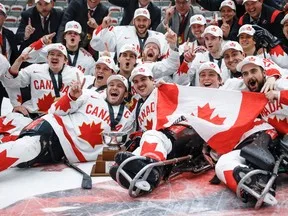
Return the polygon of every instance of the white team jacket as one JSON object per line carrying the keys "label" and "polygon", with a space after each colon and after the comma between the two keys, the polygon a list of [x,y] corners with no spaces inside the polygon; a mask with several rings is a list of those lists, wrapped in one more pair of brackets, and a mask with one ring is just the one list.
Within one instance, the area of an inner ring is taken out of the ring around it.
{"label": "white team jacket", "polygon": [[[49,74],[49,64],[33,64],[29,66],[20,70],[18,76],[14,78],[11,74],[7,71],[4,77],[3,84],[5,87],[16,88],[27,87],[25,86],[30,85],[31,89],[31,100],[27,101],[22,104],[31,112],[47,112],[47,111],[56,98],[51,78]],[[77,80],[77,73],[79,74],[80,80],[83,80],[83,73],[79,69],[65,65],[62,74],[62,86],[60,90],[60,97],[68,92],[72,80]],[[55,75],[55,79],[58,80],[58,75]]]}
{"label": "white team jacket", "polygon": [[[103,146],[102,143],[101,132],[111,132],[110,123],[109,108],[106,102],[101,95],[94,91],[86,89],[80,97],[75,102],[67,95],[64,96],[58,101],[52,105],[49,111],[49,114],[42,117],[49,122],[53,128],[59,139],[65,154],[70,162],[76,162],[95,161]],[[125,132],[129,133],[133,126],[134,118],[130,111],[125,106],[120,122],[116,125],[116,130],[120,132]],[[120,106],[113,106],[114,113],[114,117],[117,117]]]}
{"label": "white team jacket", "polygon": [[[81,71],[86,75],[94,75],[95,71],[95,67],[96,63],[93,58],[91,54],[86,50],[84,48],[80,48],[75,66],[77,68]],[[33,63],[38,63],[47,62],[47,58],[45,54],[45,53],[42,52],[42,48],[44,48],[46,44],[43,44],[41,39],[39,39],[39,40],[33,43],[28,47],[25,48],[22,53],[24,53],[30,51],[29,53],[29,58],[26,62]],[[75,57],[75,55],[70,55],[72,62]],[[32,49],[30,52],[31,47]]]}
{"label": "white team jacket", "polygon": [[[105,51],[105,42],[108,44],[109,52],[117,52],[117,57],[119,56],[119,52],[122,46],[126,44],[132,44],[136,46],[139,53],[140,49],[139,40],[134,26],[110,26],[112,27],[102,29],[101,25],[98,28],[94,30],[92,38],[90,42],[91,47],[95,50],[98,51]],[[168,49],[169,46],[165,38],[164,34],[152,30],[148,30],[149,38],[150,36],[157,37],[161,45],[161,55],[166,57]]]}

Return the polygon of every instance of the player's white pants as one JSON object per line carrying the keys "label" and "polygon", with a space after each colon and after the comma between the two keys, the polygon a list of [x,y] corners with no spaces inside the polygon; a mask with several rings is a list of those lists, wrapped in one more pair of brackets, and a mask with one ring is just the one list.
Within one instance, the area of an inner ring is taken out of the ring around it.
{"label": "player's white pants", "polygon": [[160,131],[154,130],[149,130],[145,132],[144,132],[140,141],[140,145],[133,153],[136,155],[145,156],[159,161],[166,160],[168,154],[171,152],[172,148],[172,143],[170,139],[168,139],[166,135]]}
{"label": "player's white pants", "polygon": [[41,150],[40,138],[39,134],[38,136],[25,136],[19,139],[1,144],[0,145],[0,171],[7,169],[12,166],[15,166],[20,163],[29,161],[33,159],[37,156],[38,156]]}
{"label": "player's white pants", "polygon": [[234,150],[230,152],[221,156],[215,166],[215,171],[218,178],[223,182],[232,190],[236,192],[237,187],[237,183],[233,176],[233,172],[234,168],[238,166],[247,167],[246,163],[244,158],[240,156],[240,151],[242,150]]}

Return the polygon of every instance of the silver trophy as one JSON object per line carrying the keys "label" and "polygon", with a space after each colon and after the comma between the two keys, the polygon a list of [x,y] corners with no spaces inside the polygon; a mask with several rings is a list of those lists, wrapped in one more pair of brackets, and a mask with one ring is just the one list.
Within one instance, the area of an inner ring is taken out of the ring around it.
{"label": "silver trophy", "polygon": [[103,132],[102,135],[102,140],[104,145],[108,146],[109,150],[120,150],[121,148],[121,146],[123,146],[126,140],[127,134],[128,133],[122,132]]}

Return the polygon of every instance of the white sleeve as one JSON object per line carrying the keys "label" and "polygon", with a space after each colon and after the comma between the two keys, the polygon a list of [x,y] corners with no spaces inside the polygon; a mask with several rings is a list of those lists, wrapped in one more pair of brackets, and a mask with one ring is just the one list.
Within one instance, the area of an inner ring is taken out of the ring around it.
{"label": "white sleeve", "polygon": [[109,52],[115,52],[117,42],[116,41],[115,27],[114,26],[110,26],[112,27],[102,29],[100,32],[97,32],[98,29],[95,29],[93,33],[92,40],[91,38],[90,44],[93,49],[97,51],[105,51],[106,47],[105,46],[105,42],[108,44]]}
{"label": "white sleeve", "polygon": [[22,52],[22,54],[25,53],[29,52],[29,59],[28,57],[27,62],[32,63],[42,63],[47,61],[47,59],[42,50],[45,46],[40,38],[39,40],[33,43],[29,46],[25,48]]}
{"label": "white sleeve", "polygon": [[169,56],[165,59],[162,60],[155,63],[152,69],[153,74],[155,79],[162,78],[160,77],[168,76],[173,74],[177,71],[180,66],[180,64],[179,53],[171,50]]}

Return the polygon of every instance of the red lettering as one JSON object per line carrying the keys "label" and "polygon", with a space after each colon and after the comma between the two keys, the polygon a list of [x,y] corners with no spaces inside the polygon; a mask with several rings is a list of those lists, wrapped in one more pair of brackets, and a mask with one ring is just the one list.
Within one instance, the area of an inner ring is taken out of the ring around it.
{"label": "red lettering", "polygon": [[89,103],[86,107],[86,113],[88,114],[92,113],[91,112],[92,105],[90,104]]}
{"label": "red lettering", "polygon": [[62,89],[62,93],[67,94],[69,89],[69,86],[66,86],[66,87]]}
{"label": "red lettering", "polygon": [[34,87],[37,91],[39,89],[38,80],[34,80]]}
{"label": "red lettering", "polygon": [[124,114],[124,117],[127,118],[130,116],[130,112],[128,111],[127,110]]}

